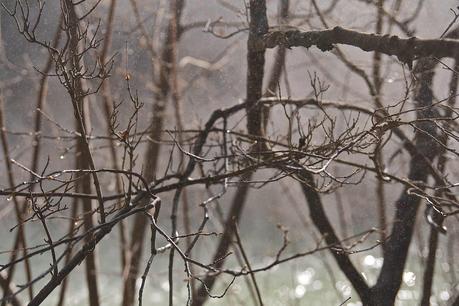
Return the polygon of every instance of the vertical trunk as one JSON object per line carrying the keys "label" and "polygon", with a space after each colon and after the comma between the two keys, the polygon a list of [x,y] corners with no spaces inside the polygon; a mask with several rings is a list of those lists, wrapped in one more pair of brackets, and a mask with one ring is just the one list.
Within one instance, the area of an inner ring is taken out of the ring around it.
{"label": "vertical trunk", "polygon": [[[247,45],[248,50],[247,55],[247,65],[246,96],[247,106],[246,110],[247,116],[247,130],[249,134],[257,136],[263,136],[265,126],[266,128],[269,113],[269,109],[264,109],[256,103],[262,97],[265,57],[265,50],[254,50],[253,45],[256,40],[268,31],[268,21],[266,13],[266,5],[265,1],[259,0],[250,0],[250,14],[249,35]],[[214,258],[215,268],[221,268],[224,263],[223,259],[230,247],[233,234],[234,222],[238,223],[240,219],[250,185],[246,182],[251,179],[254,173],[246,173],[241,179],[232,202],[229,214],[226,219],[224,231],[223,235],[220,239]],[[275,92],[277,88],[285,60],[285,49],[281,47],[278,52],[266,94],[268,96],[272,96]],[[194,295],[192,306],[200,306],[204,304],[208,298],[209,292],[213,287],[216,280],[216,276],[207,276],[202,284]],[[288,15],[288,0],[281,0],[280,12],[282,16]],[[260,143],[251,148],[253,152],[259,151],[265,149],[264,145]]]}
{"label": "vertical trunk", "polygon": [[[429,251],[425,268],[423,280],[423,291],[422,295],[421,306],[426,306],[430,305],[430,298],[432,294],[432,288],[435,269],[436,257],[436,252],[438,247],[439,233],[439,229],[432,225],[431,224],[429,244]],[[453,115],[453,110],[455,106],[458,86],[458,75],[459,63],[456,59],[449,87],[449,91],[448,106],[450,107],[445,110],[445,117],[452,119]],[[445,169],[447,161],[446,151],[444,148],[440,148],[441,152],[437,163],[439,172],[445,175]],[[448,144],[448,135],[442,133],[440,140],[446,148]],[[435,192],[435,196],[442,196],[443,191],[440,189]],[[439,186],[443,185],[443,182],[436,180],[436,184]],[[442,226],[442,223],[437,225]]]}
{"label": "vertical trunk", "polygon": [[[24,257],[27,256],[27,245],[25,231],[23,224],[23,220],[26,210],[25,205],[22,209],[20,206],[19,199],[13,195],[13,200],[16,218],[18,225],[17,233],[15,238],[13,250],[11,254],[10,261],[15,261],[21,249]],[[4,106],[3,97],[0,95],[0,138],[8,182],[11,187],[16,186],[10,159],[9,143],[7,138],[4,118]],[[6,304],[9,299],[7,295],[12,284],[16,266],[14,265],[9,268],[4,280],[2,280],[2,287],[6,289],[3,291],[2,306]],[[32,276],[29,259],[27,257],[24,264],[25,266],[26,278],[29,283],[32,279]],[[29,293],[31,299],[33,296],[32,288],[29,288]]]}
{"label": "vertical trunk", "polygon": [[[178,30],[178,25],[177,18],[179,5],[178,0],[171,0],[171,17],[169,25],[170,45],[170,54],[171,59],[170,61],[169,84],[171,93],[170,94],[174,107],[174,111],[176,122],[176,126],[178,130],[178,141],[181,146],[183,145],[183,135],[182,137],[183,127],[181,117],[181,107],[179,97],[177,73],[177,60],[178,52],[177,48]],[[171,221],[171,236],[175,236],[178,232],[177,227],[177,220],[178,208],[181,198],[184,202],[184,208],[187,208],[187,196],[186,189],[179,188],[176,192],[173,202],[172,209],[170,217]],[[169,265],[168,269],[169,287],[169,305],[172,306],[174,299],[174,263],[175,249],[171,248],[169,255]],[[183,156],[180,156],[179,167],[178,171],[183,174]],[[182,189],[183,191],[183,197],[182,194]]]}
{"label": "vertical trunk", "polygon": [[[116,0],[111,0],[107,20],[107,29],[104,38],[104,42],[101,53],[99,58],[102,65],[106,62],[108,52],[111,46],[113,28],[114,26],[114,19],[116,4]],[[104,113],[107,126],[107,134],[111,135],[110,124],[111,116],[113,109],[113,105],[112,94],[110,86],[110,79],[108,78],[103,81],[101,88]],[[119,223],[120,253],[121,261],[121,271],[124,273],[127,261],[127,255],[128,251],[127,242],[127,236],[125,223],[122,219]],[[109,149],[111,161],[113,169],[119,170],[118,159],[118,154],[116,150],[115,140],[111,137],[109,139]],[[115,175],[116,189],[119,194],[123,193],[122,182],[120,175]]]}
{"label": "vertical trunk", "polygon": [[[89,306],[98,306],[99,302],[98,283],[97,279],[98,271],[98,267],[96,257],[96,250],[88,254],[85,261],[86,281],[89,297]],[[81,200],[82,201],[83,215],[84,215],[83,219],[84,229],[86,232],[91,230],[94,226],[92,201],[86,198]],[[91,181],[88,177],[80,180],[79,185],[80,185],[79,189],[86,194],[91,194]],[[79,166],[78,169],[89,169],[87,161],[83,154],[80,154],[77,162]],[[78,141],[77,147],[78,153],[83,151],[81,141]],[[85,238],[85,242],[88,242],[93,238],[89,235]]]}
{"label": "vertical trunk", "polygon": [[[227,253],[230,247],[234,229],[234,222],[240,220],[243,208],[248,192],[250,186],[246,181],[250,180],[252,176],[252,173],[247,173],[241,177],[240,184],[237,190],[225,223],[223,235],[220,239],[220,241],[214,256],[214,262],[213,266],[218,269],[221,268],[224,263],[223,259]],[[208,291],[212,289],[216,280],[216,276],[207,276],[203,281],[205,285],[201,285],[194,297],[195,298],[192,302],[192,306],[203,306],[209,296]]]}
{"label": "vertical trunk", "polygon": [[[78,201],[79,200],[75,199],[72,202],[72,207],[71,218],[69,224],[69,228],[68,233],[69,237],[73,237],[74,235],[75,225],[76,219],[78,215]],[[64,306],[65,304],[65,298],[68,286],[69,281],[69,277],[66,277],[63,281],[60,287],[59,298],[57,304],[57,306]],[[72,250],[72,245],[70,245],[66,255],[65,258],[65,265],[67,265],[71,258],[73,253]]]}
{"label": "vertical trunk", "polygon": [[[373,289],[376,296],[376,300],[383,304],[377,305],[392,305],[395,301],[397,293],[401,285],[403,273],[407,258],[409,247],[413,234],[417,212],[421,201],[419,197],[409,194],[406,187],[396,203],[396,209],[391,237],[386,243],[384,251],[384,261],[376,284]],[[430,135],[436,135],[436,129],[434,123],[428,121],[418,122],[415,136],[416,154],[412,156],[408,178],[412,181],[419,182],[427,182],[428,173],[427,169],[426,161],[432,161],[434,157],[438,154],[438,147]],[[435,109],[432,108],[433,93],[431,87],[434,74],[435,61],[431,59],[421,59],[414,71],[421,71],[419,78],[418,90],[415,99],[418,107],[417,116],[418,119],[432,118],[436,116]]]}
{"label": "vertical trunk", "polygon": [[[376,191],[379,222],[379,226],[381,230],[381,237],[382,245],[384,248],[384,244],[386,237],[386,231],[384,230],[386,226],[386,215],[384,185],[384,180],[380,179],[377,182]],[[375,52],[373,56],[373,80],[375,93],[374,100],[375,107],[378,108],[382,105],[381,98],[382,79],[381,76],[381,55],[379,52]],[[377,17],[376,28],[375,30],[376,34],[381,34],[383,25],[383,18],[384,0],[377,0]],[[384,160],[383,155],[382,148],[377,148],[378,152],[376,158],[379,166],[383,167]]]}
{"label": "vertical trunk", "polygon": [[430,300],[432,289],[433,279],[435,268],[436,257],[436,253],[438,245],[438,236],[439,234],[437,230],[432,227],[430,231],[429,248],[429,254],[427,259],[426,268],[424,272],[423,279],[423,284],[422,299],[420,305],[423,306],[430,306]]}
{"label": "vertical trunk", "polygon": [[[171,7],[177,10],[170,14],[175,14],[174,18],[170,18],[166,37],[161,55],[160,65],[157,77],[155,83],[158,91],[155,94],[155,100],[153,106],[153,114],[150,138],[154,140],[160,139],[163,126],[163,122],[170,90],[170,73],[172,60],[175,60],[172,50],[172,31],[174,27],[178,28],[184,4],[184,0],[177,0],[176,5]],[[148,224],[148,219],[142,214],[138,214],[135,218],[131,236],[129,263],[127,269],[127,277],[125,281],[123,292],[123,306],[130,306],[134,304],[135,290],[135,284],[140,272],[140,265],[143,253],[143,247],[146,231]],[[159,157],[160,145],[157,141],[150,142],[145,155],[144,177],[149,183],[155,179]]]}
{"label": "vertical trunk", "polygon": [[[86,131],[90,130],[90,121],[87,109],[84,99],[84,86],[82,77],[77,77],[72,80],[72,86],[69,90],[74,108],[76,124],[76,129],[81,135],[77,143],[77,150],[79,153],[77,159],[78,169],[94,169],[94,164],[91,157],[86,137]],[[65,0],[65,7],[68,18],[68,23],[70,62],[69,71],[81,71],[82,65],[81,59],[78,55],[81,51],[79,36],[79,19],[76,12],[76,8],[72,1]],[[99,294],[97,276],[98,270],[95,250],[87,255],[85,262],[86,280],[89,298],[89,306],[99,306]],[[94,227],[92,201],[87,198],[81,199],[84,214],[83,221],[85,231],[89,231]],[[92,190],[91,181],[88,174],[87,178],[78,180],[79,188],[84,194],[91,194]],[[92,241],[92,237],[89,235],[84,238],[86,242]],[[95,183],[95,173],[93,177]],[[103,210],[101,214],[103,217]]]}
{"label": "vertical trunk", "polygon": [[[250,135],[259,136],[263,135],[262,116],[261,106],[256,104],[262,96],[262,92],[265,58],[265,49],[260,50],[253,47],[254,45],[261,36],[268,32],[268,22],[266,12],[266,5],[265,0],[250,0],[250,14],[249,35],[247,45],[247,72],[246,91],[247,113],[247,130]],[[263,148],[261,145],[256,148],[259,150]]]}
{"label": "vertical trunk", "polygon": [[[4,296],[7,296],[13,293],[14,291],[15,285],[11,283],[8,284],[7,281],[7,276],[3,274],[5,273],[0,272],[0,286],[2,289],[4,293]],[[22,306],[22,304],[19,299],[15,296],[9,300],[12,306]]]}

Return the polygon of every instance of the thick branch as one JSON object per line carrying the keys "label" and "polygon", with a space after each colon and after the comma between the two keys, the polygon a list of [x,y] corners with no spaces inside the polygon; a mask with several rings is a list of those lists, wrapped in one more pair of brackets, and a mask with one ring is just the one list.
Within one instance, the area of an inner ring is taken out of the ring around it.
{"label": "thick branch", "polygon": [[334,44],[340,44],[354,46],[368,52],[376,51],[388,55],[394,55],[401,61],[410,65],[414,59],[430,56],[438,58],[449,57],[454,58],[458,56],[459,51],[459,41],[450,39],[422,39],[414,37],[406,39],[393,35],[381,35],[365,33],[346,29],[338,26],[330,30],[312,31],[303,32],[298,30],[270,32],[257,42],[257,48],[261,50],[265,48],[273,48],[279,46],[284,46],[288,48],[295,47],[307,47],[316,46],[323,51],[328,51],[332,49]]}
{"label": "thick branch", "polygon": [[340,240],[336,234],[325,212],[319,192],[315,188],[315,183],[312,174],[305,170],[298,173],[299,178],[308,184],[301,184],[303,193],[305,196],[309,209],[310,217],[328,245],[334,246],[330,250],[342,272],[344,273],[355,289],[363,301],[367,300],[370,293],[370,288],[366,283],[362,276],[352,263],[348,255],[340,250]]}

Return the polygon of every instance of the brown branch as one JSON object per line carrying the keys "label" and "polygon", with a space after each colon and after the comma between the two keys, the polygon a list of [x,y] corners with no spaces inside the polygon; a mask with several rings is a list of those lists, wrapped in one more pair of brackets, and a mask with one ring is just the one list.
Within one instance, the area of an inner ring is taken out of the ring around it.
{"label": "brown branch", "polygon": [[[22,305],[21,301],[16,297],[18,296],[13,296],[12,298],[8,298],[9,294],[10,295],[13,294],[15,286],[13,283],[7,281],[7,276],[3,274],[5,273],[0,272],[0,286],[1,286],[5,296],[7,297],[6,299],[13,305],[11,306],[22,306]],[[4,298],[3,297],[2,302]]]}
{"label": "brown branch", "polygon": [[[262,109],[262,105],[257,102],[262,98],[262,90],[264,74],[265,54],[265,50],[254,50],[253,44],[259,37],[267,32],[268,28],[268,22],[266,14],[266,4],[264,0],[252,1],[250,3],[250,11],[249,36],[247,44],[247,69],[246,92],[247,131],[251,135],[263,137],[269,114],[269,108]],[[242,176],[225,223],[224,233],[220,240],[214,259],[215,266],[222,267],[224,263],[224,258],[229,249],[233,235],[233,224],[239,222],[248,192],[250,187],[248,183],[253,175],[251,171]],[[280,47],[278,51],[266,94],[272,96],[277,90],[283,67],[285,63],[285,48]],[[209,292],[215,284],[216,279],[216,275],[208,275],[203,282],[194,296],[192,306],[199,306],[203,305],[209,296]],[[281,0],[280,10],[284,19],[288,14],[289,1],[285,0]],[[264,146],[256,146],[252,148],[256,151],[262,151]]]}
{"label": "brown branch", "polygon": [[[383,84],[383,80],[381,74],[382,55],[378,52],[374,52],[373,57],[373,64],[372,68],[373,78],[373,83],[375,94],[373,98],[376,109],[382,107],[381,98],[381,93]],[[386,226],[386,205],[384,189],[385,185],[384,180],[380,177],[376,184],[377,184],[376,188],[377,204],[378,214],[379,228],[384,229]],[[377,19],[375,29],[376,34],[380,34],[382,33],[384,9],[385,0],[377,0],[376,6],[377,14]],[[374,158],[379,165],[383,165],[384,160],[383,153],[383,148],[380,141],[375,149],[376,156]],[[384,242],[386,239],[386,234],[383,229],[381,232],[381,239],[384,248]]]}
{"label": "brown branch", "polygon": [[[108,52],[111,46],[112,37],[116,4],[116,0],[112,0],[110,4],[107,20],[107,26],[101,53],[99,59],[102,64],[105,63]],[[110,136],[111,131],[110,128],[110,121],[113,110],[113,103],[109,77],[103,81],[101,89],[104,113],[107,126],[107,132]],[[128,249],[127,242],[127,234],[125,225],[122,220],[119,224],[120,251],[122,270],[123,272],[127,264]],[[116,143],[114,137],[109,137],[109,151],[113,169],[119,169],[118,160],[118,154],[115,147]],[[123,191],[121,178],[117,175],[115,179],[117,191],[120,195]]]}
{"label": "brown branch", "polygon": [[[87,94],[84,88],[84,79],[80,72],[84,63],[80,54],[85,54],[88,50],[83,48],[80,44],[81,37],[80,36],[79,21],[80,19],[77,14],[75,4],[70,0],[65,0],[65,12],[67,19],[66,29],[69,39],[68,50],[70,54],[68,71],[64,74],[67,90],[70,96],[76,120],[77,130],[81,135],[79,139],[79,149],[83,156],[84,160],[88,168],[93,170],[96,168],[86,135],[88,130],[90,130],[89,123],[88,111],[84,109],[88,106],[84,99]],[[97,174],[94,172],[92,176],[95,189],[98,196],[98,201],[99,213],[102,224],[105,220],[105,212],[102,192]]]}
{"label": "brown branch", "polygon": [[[242,209],[246,199],[250,185],[246,182],[252,177],[252,172],[249,172],[241,177],[240,182],[240,186],[237,190],[225,223],[223,235],[220,239],[220,241],[214,256],[214,261],[213,268],[219,269],[223,266],[224,262],[223,258],[225,257],[230,246],[234,231],[234,224],[235,220],[239,220],[242,213]],[[216,280],[216,275],[208,275],[203,282],[203,283],[199,288],[196,294],[194,294],[194,299],[191,306],[203,306],[208,297],[210,289],[213,287]]]}
{"label": "brown branch", "polygon": [[[242,244],[242,243],[239,231],[238,226],[235,222],[234,225],[234,232],[236,237],[237,243],[241,252],[245,263],[248,269],[248,273],[249,273],[256,291],[257,296],[259,305],[262,306],[264,305],[259,287],[254,273],[249,261],[248,257]],[[280,251],[278,257],[277,255],[277,260],[278,260],[280,256]]]}
{"label": "brown branch", "polygon": [[[76,219],[77,217],[78,207],[76,204],[77,201],[78,200],[74,199],[72,204],[72,209],[68,232],[69,238],[73,238],[74,234]],[[62,281],[61,288],[59,294],[59,298],[57,304],[57,306],[64,306],[65,304],[65,297],[67,290],[69,281],[69,277],[67,277]],[[65,256],[65,260],[64,265],[67,265],[69,262],[73,253],[72,250],[72,245],[69,245],[69,248]]]}
{"label": "brown branch", "polygon": [[[161,53],[161,58],[156,62],[155,60],[156,67],[152,67],[154,72],[153,76],[155,87],[153,109],[153,114],[150,139],[159,139],[163,125],[167,103],[170,92],[170,82],[171,64],[174,59],[172,50],[173,36],[173,28],[178,29],[184,4],[184,0],[178,0],[176,6],[171,6],[172,10],[175,7],[177,15],[169,20],[167,32]],[[132,230],[132,239],[130,244],[131,258],[128,268],[127,278],[124,285],[123,298],[123,306],[131,306],[134,302],[135,286],[143,251],[144,238],[148,223],[148,218],[144,215],[140,214],[135,217],[134,226]],[[156,178],[157,165],[159,160],[160,144],[156,142],[150,142],[145,155],[145,163],[144,170],[147,181],[151,182]],[[152,42],[146,32],[145,33],[149,48],[152,56],[155,56]],[[135,0],[130,3],[136,4]]]}
{"label": "brown branch", "polygon": [[[75,76],[71,76],[73,83],[67,87],[68,92],[71,98],[74,111],[76,129],[81,133],[81,137],[77,140],[77,149],[80,153],[76,158],[77,169],[95,169],[95,164],[90,150],[88,141],[85,136],[90,128],[90,120],[87,108],[88,106],[84,99],[84,79],[76,74]],[[76,72],[80,71],[83,65],[82,59],[79,55],[85,52],[80,44],[79,18],[77,14],[75,4],[70,0],[65,0],[64,9],[67,35],[69,35],[69,50],[70,54],[69,63],[69,67],[70,71]],[[100,302],[98,283],[97,279],[98,271],[95,249],[87,254],[85,262],[86,280],[89,297],[89,305],[94,306],[99,306]],[[92,201],[88,199],[82,199],[84,216],[83,221],[84,227],[86,231],[90,230],[94,225],[93,216]],[[105,212],[101,189],[97,174],[93,171],[92,176],[98,199],[101,222],[105,223]],[[88,179],[78,181],[78,188],[84,193],[91,194],[91,181]],[[92,238],[88,236],[85,241],[90,242]],[[71,78],[68,74],[65,78]],[[53,279],[58,276],[54,275]]]}
{"label": "brown branch", "polygon": [[[14,251],[11,255],[10,262],[16,259],[19,250],[22,245],[22,252],[24,257],[27,257],[27,245],[25,229],[23,223],[23,219],[25,216],[26,208],[24,207],[21,209],[19,201],[17,197],[13,195],[13,200],[17,223],[18,223],[18,230],[14,242]],[[8,182],[11,187],[15,185],[15,180],[10,157],[10,152],[8,139],[5,131],[4,110],[5,112],[4,105],[3,96],[0,95],[0,138]],[[12,266],[8,271],[7,277],[5,281],[4,287],[9,288],[12,281],[15,270],[15,266]],[[27,282],[30,283],[32,279],[32,273],[29,258],[25,262],[25,270]],[[6,295],[7,291],[5,289],[2,301],[2,306],[6,304]],[[29,294],[31,299],[33,296],[33,292],[32,287],[29,287]]]}
{"label": "brown branch", "polygon": [[346,29],[338,26],[328,30],[303,32],[296,30],[270,32],[262,38],[254,42],[254,47],[258,50],[263,50],[266,48],[273,48],[277,46],[284,46],[288,48],[297,47],[303,47],[308,48],[312,46],[316,46],[323,51],[327,51],[332,50],[334,44],[342,44],[357,47],[364,51],[371,52],[379,52],[387,55],[396,56],[401,62],[406,63],[411,66],[414,59],[431,56],[438,58],[449,57],[456,58],[459,54],[459,41],[448,39],[422,39],[414,37],[407,39],[401,38],[395,35],[381,35],[364,33]]}
{"label": "brown branch", "polygon": [[[183,7],[183,0],[171,0],[170,11],[171,9],[169,24],[170,46],[168,46],[170,54],[170,61],[169,80],[167,81],[169,85],[171,98],[174,105],[174,111],[177,127],[179,132],[178,137],[179,146],[183,146],[183,137],[181,132],[183,128],[180,99],[179,95],[177,69],[177,62],[178,50],[177,51],[179,21]],[[171,248],[169,256],[168,276],[169,286],[169,305],[172,306],[174,297],[174,278],[173,273],[175,249]],[[171,216],[171,229],[172,235],[176,235],[177,231],[177,222],[178,206],[180,201],[181,187],[176,192],[173,202]],[[186,210],[188,206],[188,199],[186,190],[183,190],[184,209]],[[178,171],[183,172],[183,155],[181,155],[179,163],[181,165]],[[187,219],[187,210],[183,218]],[[191,273],[188,267],[186,273]],[[189,223],[185,223],[188,225],[188,233],[189,231]],[[189,294],[191,295],[192,291],[190,290]]]}

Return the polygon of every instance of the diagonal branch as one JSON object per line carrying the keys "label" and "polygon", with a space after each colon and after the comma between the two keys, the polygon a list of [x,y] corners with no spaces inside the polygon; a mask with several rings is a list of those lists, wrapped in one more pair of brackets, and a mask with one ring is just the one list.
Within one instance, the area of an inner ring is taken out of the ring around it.
{"label": "diagonal branch", "polygon": [[302,183],[301,186],[309,208],[310,217],[328,245],[336,246],[333,248],[329,248],[338,265],[351,283],[363,301],[367,300],[371,290],[360,273],[353,264],[347,254],[341,251],[340,244],[340,240],[334,230],[325,212],[319,192],[316,190],[313,175],[304,169],[297,174],[300,180],[308,184]]}

